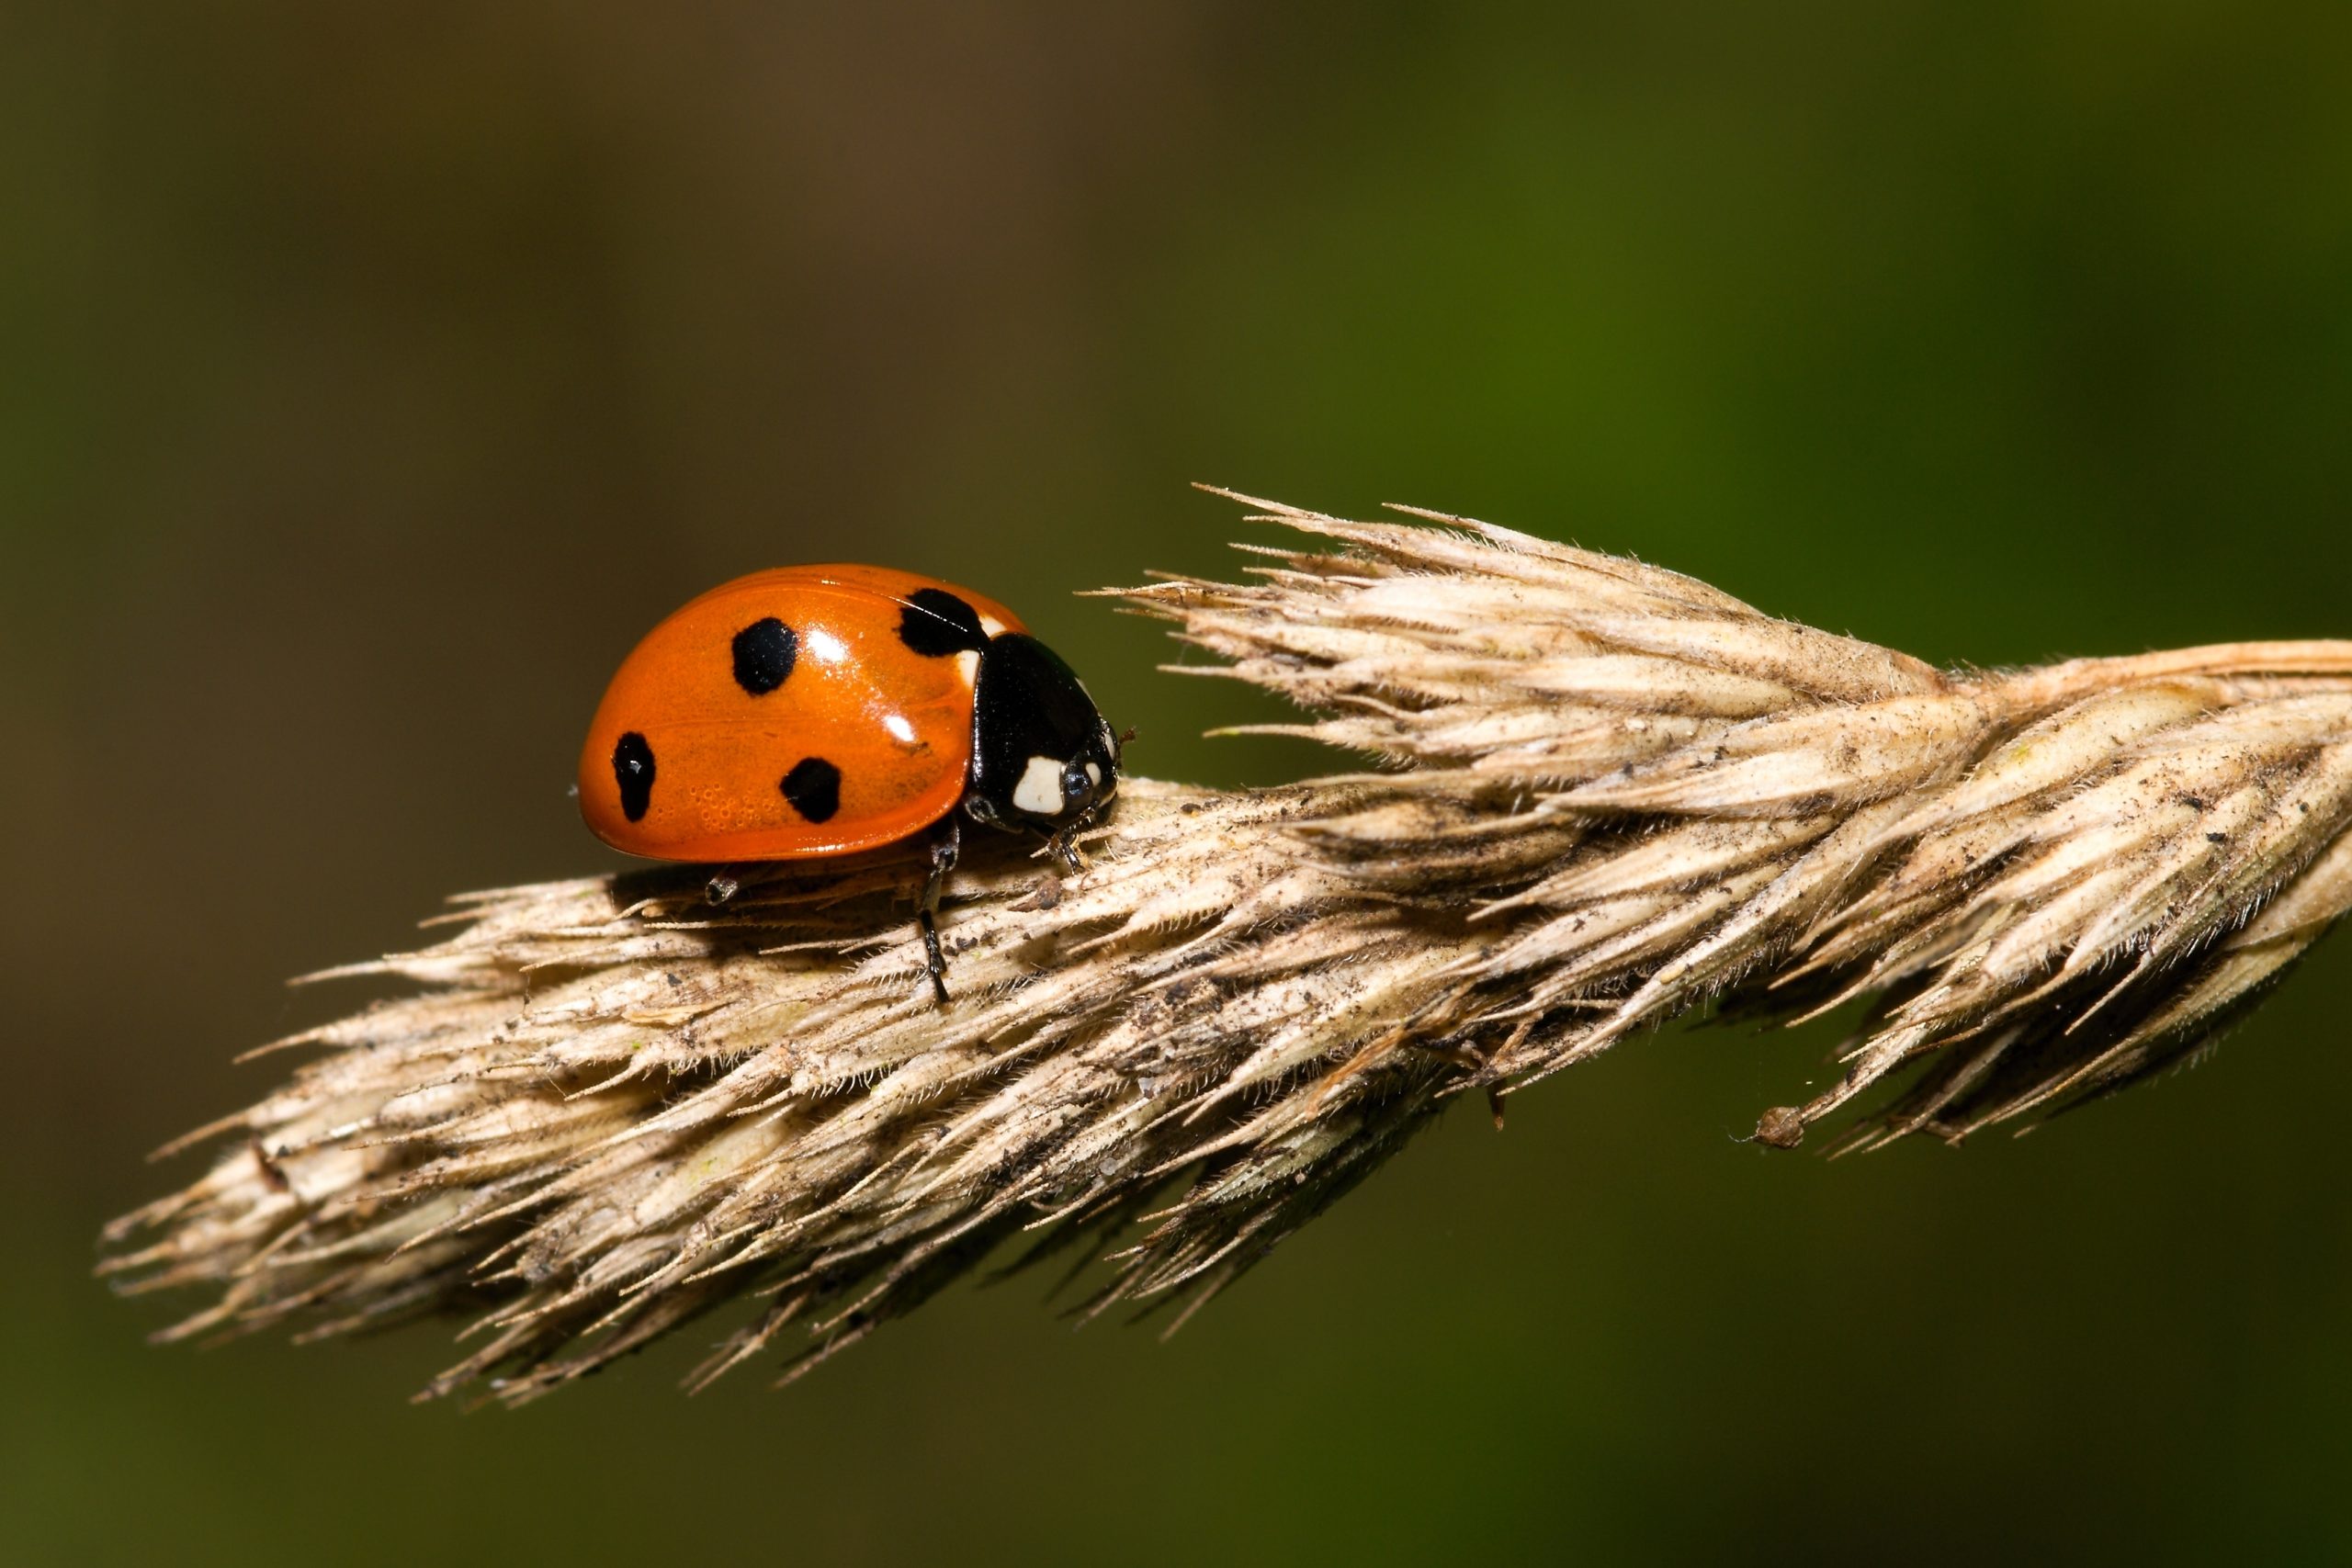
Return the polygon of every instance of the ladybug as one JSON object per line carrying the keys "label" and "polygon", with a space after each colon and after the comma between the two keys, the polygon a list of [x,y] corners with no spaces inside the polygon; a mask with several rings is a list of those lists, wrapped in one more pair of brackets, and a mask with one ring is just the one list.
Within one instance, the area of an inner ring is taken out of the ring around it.
{"label": "ladybug", "polygon": [[578,795],[588,828],[616,850],[657,860],[712,863],[794,861],[850,854],[925,836],[931,864],[917,914],[935,997],[947,1001],[934,911],[960,845],[960,818],[1042,834],[1067,866],[1077,864],[1069,841],[1115,794],[1123,746],[1072,670],[998,602],[929,577],[870,565],[831,564],[773,569],[731,581],[697,597],[657,626],[622,662],[595,712],[579,761]]}

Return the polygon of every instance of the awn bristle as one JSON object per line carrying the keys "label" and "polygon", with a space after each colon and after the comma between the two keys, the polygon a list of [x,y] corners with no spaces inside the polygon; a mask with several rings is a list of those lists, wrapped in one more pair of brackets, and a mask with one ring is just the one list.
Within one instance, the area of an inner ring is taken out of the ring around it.
{"label": "awn bristle", "polygon": [[2352,904],[2352,643],[2250,644],[1992,674],[1947,674],[1897,652],[1772,618],[1685,576],[1456,518],[1364,525],[1251,502],[1328,553],[1274,548],[1247,586],[1174,578],[1119,596],[1314,716],[1283,730],[1381,758],[1392,770],[1240,794],[1133,780],[1067,876],[1001,835],[971,837],[942,920],[956,1000],[933,1007],[908,919],[922,868],[905,854],[756,870],[717,908],[689,869],[466,895],[444,942],[345,971],[411,980],[419,991],[279,1043],[323,1051],[265,1100],[203,1131],[230,1140],[207,1176],[110,1227],[107,1270],[132,1291],[198,1284],[218,1298],[164,1337],[292,1324],[321,1336],[448,1309],[476,1312],[478,1348],[430,1385],[526,1400],[744,1294],[763,1304],[695,1376],[704,1382],[805,1324],[794,1375],[972,1269],[1015,1232],[1037,1231],[1031,1254],[1114,1246],[1114,1271],[1084,1311],[1192,1286],[1188,1313],[1350,1187],[1464,1089],[1499,1097],[1702,1002],[1793,1016],[1862,998],[1840,1082],[1810,1103],[1766,1111],[1756,1136],[1780,1145],[1873,1089],[1846,1143],[1966,1134],[2101,1095],[2196,1052]]}

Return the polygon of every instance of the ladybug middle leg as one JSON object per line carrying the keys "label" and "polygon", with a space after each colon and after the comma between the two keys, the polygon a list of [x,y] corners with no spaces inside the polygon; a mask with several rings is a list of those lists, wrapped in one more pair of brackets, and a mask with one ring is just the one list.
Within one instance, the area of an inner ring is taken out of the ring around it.
{"label": "ladybug middle leg", "polygon": [[960,850],[960,825],[956,814],[951,814],[930,837],[930,868],[918,908],[918,922],[925,950],[926,967],[938,1006],[945,1006],[950,998],[944,982],[946,965],[937,935],[936,914],[946,877],[956,863]]}

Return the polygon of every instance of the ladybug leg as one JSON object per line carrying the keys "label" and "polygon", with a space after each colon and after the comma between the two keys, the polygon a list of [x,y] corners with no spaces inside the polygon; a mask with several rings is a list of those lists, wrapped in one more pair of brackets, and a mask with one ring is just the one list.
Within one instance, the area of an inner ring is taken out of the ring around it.
{"label": "ladybug leg", "polygon": [[960,824],[952,814],[941,829],[933,832],[930,843],[931,866],[918,908],[918,922],[925,950],[926,967],[938,1006],[944,1007],[950,999],[943,979],[947,966],[937,936],[936,913],[947,874],[955,868],[960,850]]}

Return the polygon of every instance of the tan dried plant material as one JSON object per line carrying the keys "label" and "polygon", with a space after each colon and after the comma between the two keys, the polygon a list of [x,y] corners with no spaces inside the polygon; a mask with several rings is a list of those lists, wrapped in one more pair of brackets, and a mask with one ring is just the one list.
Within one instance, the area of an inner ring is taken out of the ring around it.
{"label": "tan dried plant material", "polygon": [[1706,1002],[1793,1017],[1856,999],[1861,1012],[1837,1085],[1807,1104],[1767,1110],[1756,1136],[1782,1146],[1864,1095],[1850,1144],[1924,1132],[1951,1140],[2109,1092],[2198,1051],[2352,905],[2352,642],[2246,644],[1994,674],[1945,673],[1894,651],[1776,619],[1678,574],[1448,516],[1362,524],[1250,502],[1288,535],[1239,585],[1174,578],[1117,596],[1307,715],[1283,729],[1379,759],[1377,770],[1242,794],[1136,780],[1068,876],[1002,835],[972,837],[942,921],[956,999],[934,1008],[907,925],[921,867],[904,854],[757,870],[718,908],[690,868],[467,895],[435,946],[346,970],[413,982],[415,992],[279,1043],[314,1053],[273,1095],[198,1134],[220,1145],[204,1177],[110,1227],[107,1271],[129,1291],[196,1286],[210,1299],[165,1338],[290,1325],[313,1337],[453,1310],[473,1314],[465,1358],[430,1385],[528,1400],[718,1306],[743,1319],[696,1382],[777,1348],[789,1374],[850,1344],[1005,1247],[1113,1262],[1086,1312],[1166,1297],[1188,1313],[1340,1194],[1465,1089],[1499,1097]]}

